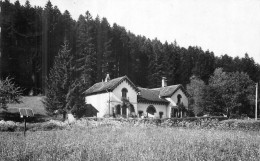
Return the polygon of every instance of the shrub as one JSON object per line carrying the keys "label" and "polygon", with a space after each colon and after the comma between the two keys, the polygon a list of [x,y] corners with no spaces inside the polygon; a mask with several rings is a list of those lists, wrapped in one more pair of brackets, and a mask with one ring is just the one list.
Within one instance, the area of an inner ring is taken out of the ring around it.
{"label": "shrub", "polygon": [[230,117],[228,118],[233,119],[240,119],[242,117],[238,114],[230,114]]}
{"label": "shrub", "polygon": [[16,125],[0,124],[0,132],[12,132],[16,131],[17,127]]}
{"label": "shrub", "polygon": [[18,88],[13,81],[13,78],[6,77],[6,79],[2,80],[0,78],[0,108],[6,109],[7,107],[7,105],[6,104],[10,102],[19,102],[19,97],[21,96],[22,92],[22,91],[19,86]]}
{"label": "shrub", "polygon": [[[31,131],[45,131],[56,130],[60,130],[65,129],[68,124],[61,122],[52,120],[47,122],[41,123],[27,123],[26,128],[26,130]],[[10,121],[0,121],[0,132],[13,132],[24,131],[24,123],[17,123]]]}
{"label": "shrub", "polygon": [[225,129],[242,130],[259,131],[260,129],[260,121],[250,120],[241,120],[231,119],[229,120],[221,121],[219,125],[219,129]]}

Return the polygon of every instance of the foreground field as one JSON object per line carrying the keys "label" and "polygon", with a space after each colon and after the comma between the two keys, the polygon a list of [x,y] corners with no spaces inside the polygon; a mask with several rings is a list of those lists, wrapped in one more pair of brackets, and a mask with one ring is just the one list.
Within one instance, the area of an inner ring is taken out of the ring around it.
{"label": "foreground field", "polygon": [[25,139],[21,133],[8,133],[4,132],[0,133],[0,156],[1,160],[103,160],[189,160],[259,160],[260,154],[260,135],[256,132],[227,131],[186,129],[178,128],[168,128],[143,126],[136,126],[125,124],[116,125],[110,124],[102,124],[95,126],[74,126],[65,130],[28,132]]}

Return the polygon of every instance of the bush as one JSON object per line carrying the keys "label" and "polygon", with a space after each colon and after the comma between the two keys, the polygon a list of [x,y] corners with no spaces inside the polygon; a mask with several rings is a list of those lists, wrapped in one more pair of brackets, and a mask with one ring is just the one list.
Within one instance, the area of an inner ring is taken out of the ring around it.
{"label": "bush", "polygon": [[[41,131],[60,130],[73,127],[80,127],[85,128],[101,126],[107,127],[108,126],[118,127],[119,126],[148,126],[155,127],[153,126],[172,127],[178,127],[194,129],[208,129],[231,130],[237,130],[260,131],[260,121],[248,120],[238,120],[234,119],[226,120],[226,117],[215,116],[215,117],[210,116],[208,117],[197,117],[183,118],[161,119],[151,119],[147,118],[143,119],[137,118],[96,118],[83,118],[76,121],[74,125],[69,125],[68,123],[55,120],[51,120],[47,122],[41,123],[27,123],[27,130],[32,131]],[[24,131],[24,123],[17,123],[10,121],[0,121],[0,131],[11,131],[9,132],[18,131]]]}
{"label": "bush", "polygon": [[195,117],[195,115],[193,111],[194,110],[189,109],[187,112],[187,115],[190,117]]}
{"label": "bush", "polygon": [[2,124],[0,124],[0,132],[12,132],[16,131],[17,127],[16,125]]}
{"label": "bush", "polygon": [[259,131],[260,129],[260,121],[250,120],[243,120],[229,119],[231,120],[227,120],[220,122],[220,126],[219,127],[223,129],[229,129],[242,130],[246,130]]}
{"label": "bush", "polygon": [[0,131],[4,131],[5,132],[10,131],[11,132],[16,131],[17,127],[17,124],[15,122],[11,121],[2,121],[4,120],[0,121]]}
{"label": "bush", "polygon": [[6,79],[2,80],[0,78],[0,108],[6,109],[7,107],[7,105],[5,104],[12,102],[19,102],[19,99],[22,93],[22,91],[19,86],[18,88],[13,81],[13,78],[6,77]]}
{"label": "bush", "polygon": [[242,117],[238,114],[230,114],[230,117],[228,118],[233,119],[240,119]]}
{"label": "bush", "polygon": [[[51,120],[50,121],[42,123],[27,123],[26,130],[31,131],[45,131],[56,130],[60,130],[65,129],[68,124],[62,122]],[[13,132],[24,131],[24,123],[17,123],[10,121],[0,121],[0,132]]]}

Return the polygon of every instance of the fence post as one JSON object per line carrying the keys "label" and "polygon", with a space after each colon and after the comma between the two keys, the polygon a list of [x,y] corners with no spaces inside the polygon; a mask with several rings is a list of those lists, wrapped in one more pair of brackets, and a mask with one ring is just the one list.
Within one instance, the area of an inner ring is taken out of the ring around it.
{"label": "fence post", "polygon": [[26,135],[26,117],[24,115],[24,138]]}

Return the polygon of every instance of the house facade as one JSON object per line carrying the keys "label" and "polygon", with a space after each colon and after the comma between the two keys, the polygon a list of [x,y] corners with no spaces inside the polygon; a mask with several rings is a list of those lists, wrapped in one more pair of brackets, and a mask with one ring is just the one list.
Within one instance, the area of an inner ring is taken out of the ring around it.
{"label": "house facade", "polygon": [[110,80],[109,76],[108,74],[105,80],[106,81],[97,83],[85,91],[85,100],[86,104],[89,104],[96,109],[97,113],[93,114],[93,116],[102,117],[110,116],[119,117],[121,116],[126,117],[130,117],[134,116],[141,117],[165,118],[178,117],[185,117],[188,106],[188,94],[185,90],[182,85],[175,85],[167,86],[166,78],[162,77],[162,87],[158,88],[153,88],[151,89],[138,87],[126,76],[121,77]]}

